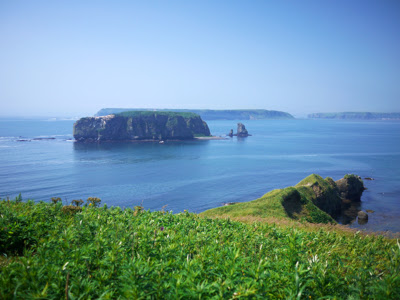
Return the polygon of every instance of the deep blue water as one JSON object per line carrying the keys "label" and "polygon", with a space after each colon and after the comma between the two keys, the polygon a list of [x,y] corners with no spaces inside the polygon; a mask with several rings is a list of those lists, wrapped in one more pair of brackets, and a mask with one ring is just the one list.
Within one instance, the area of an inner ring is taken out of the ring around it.
{"label": "deep blue water", "polygon": [[[257,198],[271,190],[296,184],[311,173],[316,173],[324,177],[329,176],[336,180],[348,173],[354,173],[363,177],[374,177],[374,181],[364,181],[367,188],[362,197],[361,209],[374,209],[367,224],[362,226],[355,222],[349,226],[372,230],[388,230],[400,232],[400,122],[365,122],[326,120],[268,120],[242,121],[253,136],[244,139],[232,138],[225,140],[170,142],[164,144],[152,143],[127,143],[77,144],[72,141],[72,121],[10,120],[0,120],[0,197],[14,197],[21,192],[24,199],[29,199],[49,201],[51,197],[61,197],[67,201],[95,196],[110,206],[132,207],[142,203],[146,209],[159,210],[167,204],[166,210],[201,212],[207,209],[219,206],[226,202],[249,201]],[[209,126],[213,135],[225,135],[232,127],[235,131],[237,121],[208,121]],[[31,139],[37,137],[55,137],[55,140],[33,140],[19,143],[18,139]]]}

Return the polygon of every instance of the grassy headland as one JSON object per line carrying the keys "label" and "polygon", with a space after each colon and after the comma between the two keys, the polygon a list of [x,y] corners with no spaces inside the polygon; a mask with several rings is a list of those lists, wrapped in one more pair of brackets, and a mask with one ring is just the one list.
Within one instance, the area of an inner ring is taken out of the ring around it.
{"label": "grassy headland", "polygon": [[315,223],[337,223],[326,211],[332,211],[331,207],[323,207],[324,211],[316,205],[322,206],[318,202],[318,197],[316,196],[315,187],[317,187],[321,198],[322,195],[324,206],[335,205],[340,199],[335,190],[335,182],[330,178],[324,179],[318,175],[312,174],[303,180],[294,187],[289,187],[282,189],[274,190],[253,201],[215,208],[199,214],[205,217],[221,217],[240,218],[242,221],[245,217],[262,219],[263,218],[271,218],[290,219]]}
{"label": "grassy headland", "polygon": [[[78,209],[63,207],[61,203],[23,202],[19,198],[12,201],[0,200],[0,299],[62,299],[89,298],[112,299],[142,299],[146,298],[173,299],[215,298],[220,299],[253,298],[267,299],[284,298],[345,298],[398,299],[400,295],[400,244],[394,240],[372,235],[368,236],[353,231],[343,231],[333,225],[317,225],[285,219],[276,219],[278,224],[255,221],[246,223],[225,219],[210,218],[186,212],[177,214],[145,211],[140,207],[122,210],[118,207],[95,207],[97,203],[91,198],[92,205]],[[282,208],[276,208],[276,215],[283,214]],[[292,189],[284,192],[290,194]]]}

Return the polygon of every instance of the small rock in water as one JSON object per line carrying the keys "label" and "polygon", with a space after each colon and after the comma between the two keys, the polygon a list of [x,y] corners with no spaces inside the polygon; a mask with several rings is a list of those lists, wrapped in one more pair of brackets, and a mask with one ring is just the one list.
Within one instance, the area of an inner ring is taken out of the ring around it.
{"label": "small rock in water", "polygon": [[240,123],[238,123],[237,132],[237,136],[240,137],[245,137],[249,136],[248,131],[246,129],[244,124]]}
{"label": "small rock in water", "polygon": [[44,138],[33,138],[33,140],[55,140],[55,138],[53,137],[48,137]]}
{"label": "small rock in water", "polygon": [[223,206],[228,206],[233,205],[238,203],[240,202],[226,202],[228,203],[223,203]]}
{"label": "small rock in water", "polygon": [[366,212],[369,213],[374,213],[374,210],[367,209]]}
{"label": "small rock in water", "polygon": [[368,180],[376,180],[374,178],[370,177],[366,177],[363,179]]}
{"label": "small rock in water", "polygon": [[368,221],[368,215],[367,213],[363,211],[359,211],[358,214],[358,223],[361,225],[366,224]]}

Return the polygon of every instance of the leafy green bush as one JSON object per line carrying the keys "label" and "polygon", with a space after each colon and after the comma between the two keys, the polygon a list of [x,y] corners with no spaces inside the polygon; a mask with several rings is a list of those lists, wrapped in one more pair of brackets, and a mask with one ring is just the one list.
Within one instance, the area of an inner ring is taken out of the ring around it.
{"label": "leafy green bush", "polygon": [[[141,208],[123,210],[117,207],[82,208],[81,212],[73,214],[64,214],[60,203],[54,205],[43,203],[0,201],[0,228],[13,222],[21,225],[23,238],[30,236],[35,243],[24,244],[23,256],[11,259],[0,265],[0,299],[29,299],[33,298],[50,299],[62,299],[67,294],[70,299],[118,299],[146,299],[150,298],[171,299],[215,298],[224,299],[249,298],[312,298],[373,298],[398,299],[400,295],[400,244],[396,241],[380,237],[326,230],[322,227],[316,226],[306,230],[302,227],[295,228],[263,223],[246,224],[225,219],[208,219],[186,212],[178,214],[145,211]],[[4,240],[0,243],[10,245],[10,240]]]}

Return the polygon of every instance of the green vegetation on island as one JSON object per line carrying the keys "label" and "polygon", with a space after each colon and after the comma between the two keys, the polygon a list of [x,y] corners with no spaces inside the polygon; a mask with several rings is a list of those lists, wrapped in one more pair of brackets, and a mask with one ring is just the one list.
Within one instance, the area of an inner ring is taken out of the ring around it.
{"label": "green vegetation on island", "polygon": [[339,226],[281,221],[277,219],[276,224],[254,221],[249,224],[226,219],[212,219],[186,212],[177,214],[145,211],[142,207],[122,209],[118,207],[96,207],[89,204],[75,211],[63,209],[62,203],[56,198],[50,203],[22,202],[20,197],[15,200],[0,200],[0,299],[204,299],[248,299],[398,299],[400,295],[400,244],[394,240],[372,235],[366,236],[358,232],[341,230]]}
{"label": "green vegetation on island", "polygon": [[342,119],[367,120],[400,120],[400,113],[385,113],[363,112],[340,112],[338,113],[316,113],[310,114],[309,113],[308,118],[331,119]]}
{"label": "green vegetation on island", "polygon": [[150,117],[157,116],[176,117],[182,117],[186,119],[193,118],[198,118],[199,116],[198,114],[190,112],[186,112],[166,111],[122,111],[124,112],[116,113],[116,115],[126,117]]}
{"label": "green vegetation on island", "polygon": [[171,111],[183,113],[187,112],[191,112],[200,115],[202,119],[207,120],[238,120],[273,119],[295,119],[292,115],[286,112],[270,110],[258,109],[248,109],[226,110],[193,109],[143,109],[121,108],[102,108],[95,116],[104,116],[112,114],[115,114],[127,111],[147,111],[158,112]]}
{"label": "green vegetation on island", "polygon": [[73,133],[74,137],[77,141],[86,142],[116,141],[165,140],[177,140],[192,139],[196,136],[210,136],[210,131],[206,122],[203,121],[200,116],[194,113],[186,112],[164,112],[142,111],[127,111],[121,113],[99,117],[90,117],[82,118],[74,124]]}

